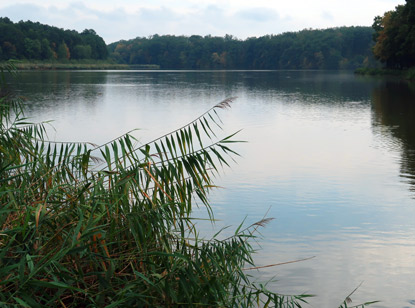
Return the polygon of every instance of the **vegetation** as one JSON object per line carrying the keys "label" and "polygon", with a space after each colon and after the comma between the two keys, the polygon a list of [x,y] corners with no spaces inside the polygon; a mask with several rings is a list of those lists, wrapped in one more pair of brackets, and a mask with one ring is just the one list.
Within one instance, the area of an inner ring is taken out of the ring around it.
{"label": "vegetation", "polygon": [[130,66],[123,64],[118,64],[105,60],[94,60],[85,59],[81,60],[69,60],[64,62],[56,61],[43,61],[35,60],[29,61],[27,60],[15,62],[16,69],[31,70],[88,70],[111,69],[118,69],[123,70],[130,69]]}
{"label": "vegetation", "polygon": [[375,29],[374,39],[376,43],[373,49],[374,56],[385,64],[387,69],[407,69],[415,66],[415,0],[406,0],[406,5],[398,5],[395,10],[386,12],[382,17],[380,16],[375,17],[373,25],[374,31]]}
{"label": "vegetation", "polygon": [[54,68],[53,64],[57,62],[63,63],[70,69],[69,61],[81,61],[86,59],[91,62],[95,60],[107,60],[109,55],[114,63],[144,67],[150,66],[165,69],[354,69],[358,67],[373,65],[375,61],[371,52],[373,29],[366,27],[345,27],[320,30],[307,30],[240,40],[228,34],[224,37],[200,36],[196,35],[190,36],[154,35],[150,37],[117,42],[107,46],[101,37],[92,29],[87,29],[80,33],[29,21],[14,23],[6,17],[0,19],[0,61],[15,59],[47,63],[43,68]]}
{"label": "vegetation", "polygon": [[[286,296],[267,290],[265,285],[253,283],[243,268],[246,263],[253,266],[251,241],[256,235],[256,230],[268,222],[266,218],[246,228],[239,227],[232,236],[220,240],[220,232],[207,241],[198,237],[195,221],[191,216],[193,205],[204,205],[213,219],[207,193],[214,187],[213,178],[236,154],[228,146],[233,143],[232,136],[217,140],[215,132],[219,127],[219,110],[228,108],[232,99],[225,100],[186,126],[142,146],[134,146],[134,139],[128,133],[101,146],[85,143],[56,143],[46,141],[44,124],[29,123],[24,117],[21,102],[2,85],[0,107],[0,307],[158,307],[187,306],[250,307],[256,305],[282,307],[298,307],[308,296]],[[2,72],[3,82],[6,75]]]}
{"label": "vegetation", "polygon": [[102,60],[107,59],[108,54],[105,42],[93,29],[85,29],[82,33],[72,30],[64,30],[59,28],[28,21],[21,21],[17,23],[13,23],[8,17],[0,18],[0,61],[12,59],[47,60],[50,61],[57,60],[61,61],[87,59]]}
{"label": "vegetation", "polygon": [[257,38],[249,38],[245,40],[240,40],[228,34],[224,37],[200,36],[194,35],[189,37],[165,35],[163,36],[155,35],[148,38],[140,37],[132,40],[113,43],[108,46],[110,57],[119,63],[132,64],[156,64],[165,69],[354,69],[358,67],[371,65],[375,61],[371,51],[373,30],[369,27],[342,27],[322,30],[306,30],[275,35],[269,35]]}

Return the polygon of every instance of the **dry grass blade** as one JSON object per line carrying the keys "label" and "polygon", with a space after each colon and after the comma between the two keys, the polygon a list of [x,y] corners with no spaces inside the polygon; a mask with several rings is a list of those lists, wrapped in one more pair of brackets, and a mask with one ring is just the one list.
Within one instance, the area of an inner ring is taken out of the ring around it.
{"label": "dry grass blade", "polygon": [[224,100],[216,105],[215,106],[214,108],[218,108],[223,109],[231,108],[230,102],[231,103],[237,99],[237,97],[231,97],[229,98],[228,98]]}
{"label": "dry grass blade", "polygon": [[288,264],[301,262],[313,259],[316,256],[312,256],[312,257],[296,260],[273,264],[262,266],[252,267],[248,268],[244,268],[241,270],[257,270],[259,269],[272,267],[284,265]]}
{"label": "dry grass blade", "polygon": [[271,217],[272,218],[266,218],[262,219],[259,221],[252,224],[252,226],[257,226],[264,227],[273,220],[276,219]]}

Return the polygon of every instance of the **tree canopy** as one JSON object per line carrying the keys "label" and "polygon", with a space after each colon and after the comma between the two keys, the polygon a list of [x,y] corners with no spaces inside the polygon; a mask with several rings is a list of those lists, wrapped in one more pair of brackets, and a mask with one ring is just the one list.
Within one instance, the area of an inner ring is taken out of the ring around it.
{"label": "tree canopy", "polygon": [[374,39],[376,43],[373,49],[374,54],[376,58],[385,63],[387,68],[396,68],[400,69],[405,68],[409,68],[415,66],[415,0],[406,0],[406,5],[398,5],[395,10],[386,12],[382,17],[380,16],[375,17],[373,25],[374,31],[375,29]]}
{"label": "tree canopy", "polygon": [[8,17],[0,18],[0,60],[17,59],[33,59],[37,60],[66,59],[106,59],[108,56],[106,45],[103,39],[92,29],[87,29],[80,33],[74,30],[66,30],[51,26],[29,21],[21,21],[17,23],[13,23]]}
{"label": "tree canopy", "polygon": [[353,69],[361,66],[365,66],[374,61],[371,49],[374,44],[372,40],[373,30],[369,27],[343,27],[320,30],[303,30],[299,32],[290,32],[278,35],[268,35],[240,40],[229,34],[223,37],[194,35],[190,36],[155,35],[148,37],[139,37],[127,41],[123,40],[113,43],[108,46],[111,57],[119,63],[134,65],[156,64],[165,69]]}

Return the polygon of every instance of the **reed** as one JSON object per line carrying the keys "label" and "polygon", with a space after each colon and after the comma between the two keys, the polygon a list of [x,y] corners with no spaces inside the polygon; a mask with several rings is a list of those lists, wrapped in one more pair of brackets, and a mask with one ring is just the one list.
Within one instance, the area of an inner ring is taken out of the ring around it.
{"label": "reed", "polygon": [[[195,222],[191,215],[195,203],[206,208],[213,220],[213,216],[208,197],[209,191],[214,188],[214,178],[237,154],[231,148],[234,135],[217,140],[216,131],[220,128],[219,111],[228,108],[233,99],[226,99],[187,125],[142,146],[136,146],[134,138],[129,133],[100,146],[87,143],[59,143],[47,141],[44,124],[30,123],[25,117],[20,99],[5,91],[1,98],[0,127],[0,307],[176,307],[180,306],[209,307],[250,307],[255,306],[300,307],[309,295],[289,296],[270,291],[263,285],[252,282],[244,267],[254,267],[252,256],[254,250],[250,243],[257,235],[256,230],[267,223],[267,218],[250,226],[237,228],[233,236],[223,239],[216,235],[209,239],[199,238]],[[1,68],[2,77],[5,70],[14,71],[13,67]]]}

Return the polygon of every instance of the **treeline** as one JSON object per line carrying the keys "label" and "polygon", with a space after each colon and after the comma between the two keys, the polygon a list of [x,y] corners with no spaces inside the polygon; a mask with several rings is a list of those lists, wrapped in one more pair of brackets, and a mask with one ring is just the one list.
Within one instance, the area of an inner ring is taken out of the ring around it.
{"label": "treeline", "polygon": [[358,67],[372,65],[375,61],[372,53],[374,29],[368,27],[342,27],[322,30],[305,30],[298,32],[291,32],[278,35],[269,35],[240,40],[230,35],[224,37],[206,36],[202,37],[197,35],[189,36],[155,35],[147,38],[141,37],[126,41],[124,40],[110,44],[108,48],[110,55],[116,62],[130,65],[157,64],[163,69],[354,69]]}
{"label": "treeline", "polygon": [[82,33],[72,30],[65,30],[55,27],[42,24],[38,22],[22,21],[14,23],[8,18],[0,18],[0,60],[18,59],[51,60],[55,59],[59,60],[80,59],[97,59],[95,60],[107,59],[108,53],[106,45],[103,39],[97,35],[95,31],[86,29]]}
{"label": "treeline", "polygon": [[375,17],[373,27],[375,31],[374,38],[376,41],[373,51],[376,58],[385,63],[387,68],[402,69],[410,68],[415,66],[415,0],[406,0],[406,5],[398,5],[395,10],[386,12],[382,17],[380,16]]}
{"label": "treeline", "polygon": [[9,18],[0,18],[0,61],[11,59],[44,60],[79,60],[84,59],[105,60],[109,57],[117,63],[132,65],[154,65],[164,69],[351,69],[373,65],[376,61],[372,53],[374,29],[369,27],[344,27],[319,30],[304,30],[297,32],[290,32],[278,35],[269,35],[241,40],[229,35],[222,37],[192,35],[194,36],[155,35],[148,37],[139,37],[127,41],[123,40],[106,46],[104,40],[91,29],[86,29],[82,33],[72,30],[66,30],[30,21],[21,21],[15,24]]}

